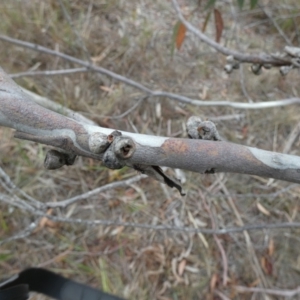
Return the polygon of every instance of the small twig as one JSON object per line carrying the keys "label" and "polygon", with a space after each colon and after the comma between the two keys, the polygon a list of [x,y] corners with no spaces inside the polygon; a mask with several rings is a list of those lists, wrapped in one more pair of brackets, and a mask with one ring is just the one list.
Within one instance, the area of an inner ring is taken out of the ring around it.
{"label": "small twig", "polygon": [[239,227],[232,227],[221,229],[210,229],[202,228],[180,227],[164,225],[154,225],[142,223],[124,222],[116,220],[98,220],[87,220],[75,218],[68,218],[52,216],[48,214],[38,211],[33,213],[35,216],[45,217],[57,222],[69,223],[80,224],[90,226],[95,226],[99,225],[106,226],[120,226],[138,228],[149,230],[155,230],[174,231],[194,233],[212,234],[223,235],[231,233],[240,233],[246,230],[256,230],[277,229],[296,228],[300,228],[300,222],[288,223],[282,223],[247,225]]}
{"label": "small twig", "polygon": [[36,229],[37,225],[37,223],[36,222],[32,222],[29,226],[20,232],[10,237],[0,241],[0,245],[2,245],[9,242],[19,239],[21,239],[27,237]]}
{"label": "small twig", "polygon": [[[81,36],[76,29],[75,25],[74,25],[69,13],[68,12],[62,0],[58,0],[63,11],[64,15],[68,22],[71,29],[75,35],[77,39],[77,41],[79,45],[82,49],[86,58],[90,65],[94,64],[93,63],[91,56]],[[108,85],[106,78],[105,78],[100,74],[98,74],[98,76],[105,85]]]}
{"label": "small twig", "polygon": [[46,261],[44,261],[38,264],[37,267],[42,268],[44,268],[51,264],[61,260],[69,254],[72,250],[73,245],[72,247],[72,245],[68,247],[68,249],[62,252],[61,252],[57,255]]}
{"label": "small twig", "polygon": [[62,0],[58,0],[62,9],[64,15],[68,22],[71,29],[75,35],[77,39],[77,41],[81,48],[82,48],[87,60],[88,60],[91,65],[92,63],[92,61],[89,53],[84,42],[83,41],[80,35],[76,29],[68,12]]}
{"label": "small twig", "polygon": [[214,290],[214,293],[220,297],[221,299],[222,300],[230,300],[230,298],[229,298],[225,295],[219,291],[218,290]]}
{"label": "small twig", "polygon": [[111,183],[105,185],[90,191],[74,197],[64,200],[57,202],[47,202],[46,205],[48,207],[67,207],[67,206],[79,201],[83,200],[105,191],[115,189],[120,187],[124,187],[141,180],[142,179],[147,178],[147,176],[145,175],[137,175],[137,176],[124,180]]}
{"label": "small twig", "polygon": [[271,22],[278,32],[289,46],[292,46],[292,42],[290,40],[285,34],[281,28],[273,17],[271,11],[266,7],[262,5],[259,5],[259,6],[267,17],[268,17]]}
{"label": "small twig", "polygon": [[288,66],[292,64],[291,59],[287,57],[277,57],[263,53],[258,55],[245,54],[238,51],[233,50],[223,46],[208,37],[186,20],[183,16],[178,3],[177,0],[172,0],[173,5],[180,20],[186,27],[190,31],[198,37],[202,41],[219,52],[227,56],[232,55],[237,61],[242,62],[256,64],[270,64],[274,66]]}
{"label": "small twig", "polygon": [[[264,287],[268,287],[268,282],[264,275],[262,270],[257,256],[250,236],[247,230],[243,231],[243,232],[249,254],[252,259],[253,263],[253,268]],[[228,200],[227,200],[237,220],[237,222],[240,226],[244,226],[244,223],[240,214],[235,204],[233,199],[230,194],[225,184],[220,180],[219,182],[222,189]]]}
{"label": "small twig", "polygon": [[285,143],[285,145],[282,151],[284,153],[288,153],[290,150],[293,144],[299,135],[300,131],[300,122],[298,122],[295,127],[291,132],[288,137]]}
{"label": "small twig", "polygon": [[17,78],[31,76],[50,76],[63,75],[67,75],[82,72],[87,72],[91,71],[87,68],[70,68],[72,69],[55,70],[37,71],[19,72],[21,73],[10,74],[8,75],[12,78]]}
{"label": "small twig", "polygon": [[[35,44],[15,39],[2,35],[0,35],[0,40],[4,41],[23,47],[36,51],[59,57],[66,60],[77,64],[96,72],[103,74],[123,83],[133,87],[144,92],[149,96],[156,97],[164,97],[172,99],[180,102],[197,106],[222,106],[235,108],[240,109],[262,109],[274,107],[285,106],[300,103],[300,98],[296,97],[274,101],[265,101],[253,103],[247,103],[224,101],[203,101],[172,93],[161,91],[154,91],[139,83],[135,81],[101,67],[91,65],[87,62],[68,55],[45,47]],[[279,60],[272,57],[273,62]],[[290,66],[291,62],[286,62],[286,64],[283,63],[283,65],[289,64]]]}
{"label": "small twig", "polygon": [[35,207],[39,208],[43,205],[41,203],[34,198],[29,195],[22,190],[17,187],[12,181],[11,179],[5,171],[0,167],[0,177],[2,177],[5,185],[7,186],[7,191],[8,189],[11,194],[14,194],[14,192],[18,192],[25,198],[33,204],[34,204]]}
{"label": "small twig", "polygon": [[258,288],[254,287],[235,286],[236,291],[244,293],[244,292],[257,293],[264,293],[272,295],[280,296],[284,297],[288,297],[290,298],[295,296],[300,293],[300,286],[294,289],[287,290],[271,289]]}
{"label": "small twig", "polygon": [[119,115],[115,116],[101,116],[101,117],[105,118],[104,117],[108,119],[121,119],[123,118],[135,110],[142,102],[146,100],[149,96],[145,96],[141,98],[139,98],[139,99],[133,106],[123,113]]}
{"label": "small twig", "polygon": [[217,116],[207,117],[207,119],[212,121],[214,122],[221,121],[236,120],[240,120],[244,118],[245,116],[245,114],[230,114],[232,115],[227,115]]}
{"label": "small twig", "polygon": [[[239,50],[241,49],[240,44],[240,40],[239,35],[237,29],[237,17],[235,7],[233,4],[233,1],[230,1],[231,13],[234,20],[233,27],[232,32],[233,30],[233,36],[236,42],[237,48]],[[241,63],[239,66],[240,79],[240,83],[242,91],[244,95],[247,99],[249,103],[252,103],[253,101],[250,96],[246,88],[245,83],[244,71],[244,67]]]}
{"label": "small twig", "polygon": [[[228,281],[228,260],[223,246],[220,240],[216,234],[213,235],[213,236],[216,243],[220,251],[222,259],[223,265],[223,286],[226,286]],[[215,231],[217,227],[212,213],[210,207],[206,202],[205,198],[201,191],[199,191],[204,205],[204,207],[208,213],[211,220],[212,227]]]}
{"label": "small twig", "polygon": [[18,197],[14,195],[15,196],[10,196],[0,193],[0,201],[11,206],[19,208],[22,210],[27,211],[33,212],[37,210],[36,209],[23,200]]}

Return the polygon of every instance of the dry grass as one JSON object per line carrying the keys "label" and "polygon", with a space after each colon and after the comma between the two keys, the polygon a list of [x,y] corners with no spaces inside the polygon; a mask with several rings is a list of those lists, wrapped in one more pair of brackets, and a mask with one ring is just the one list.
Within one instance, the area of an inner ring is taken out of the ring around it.
{"label": "dry grass", "polygon": [[[223,260],[216,240],[213,236],[118,227],[88,226],[45,222],[29,237],[4,244],[0,249],[1,280],[29,266],[44,266],[69,277],[130,299],[221,299],[220,293],[232,299],[266,299],[260,294],[237,294],[234,285],[256,286],[264,282],[266,287],[286,289],[296,287],[300,279],[300,242],[297,229],[256,231],[245,234],[226,234],[218,237],[228,261],[228,284],[223,286]],[[4,34],[46,46],[83,59],[88,57],[74,31],[79,33],[90,57],[101,66],[140,82],[151,88],[164,90],[207,100],[247,101],[241,88],[239,71],[229,76],[221,72],[225,59],[189,34],[181,50],[171,58],[172,31],[177,18],[169,1],[132,1],[98,0],[63,1],[72,20],[71,27],[58,2],[53,0],[2,1],[0,7],[2,12],[0,30]],[[193,227],[193,220],[210,228],[214,222],[221,227],[238,226],[240,218],[247,224],[294,221],[300,221],[299,210],[300,186],[292,186],[283,193],[275,193],[291,184],[267,179],[232,174],[202,175],[186,172],[187,181],[183,187],[189,192],[183,199],[175,190],[167,189],[151,179],[145,179],[136,185],[109,191],[90,198],[65,209],[55,209],[54,214],[86,219],[121,219],[125,221],[151,224],[160,223]],[[246,115],[241,120],[219,121],[218,128],[222,136],[229,141],[281,152],[289,135],[299,120],[299,108],[295,106],[265,110],[239,111],[229,108],[200,108],[181,105],[169,99],[148,99],[124,119],[114,120],[100,116],[118,115],[131,107],[142,94],[134,89],[111,79],[92,73],[82,73],[66,76],[44,77],[26,77],[16,80],[20,85],[78,111],[104,126],[143,133],[184,137],[183,125],[189,115],[196,114],[205,117],[214,117],[242,112]],[[74,166],[54,171],[45,171],[42,166],[46,148],[40,145],[13,139],[11,130],[0,128],[1,141],[0,150],[1,165],[17,186],[41,201],[57,201],[77,195],[107,183],[136,175],[132,170],[107,170],[97,161],[79,158]],[[223,41],[232,47],[253,51],[283,49],[283,39],[258,9],[239,13],[235,22],[227,8],[220,6],[226,27]],[[300,95],[299,74],[296,70],[283,79],[275,69],[256,77],[248,71],[248,66],[244,66],[245,86],[253,101],[273,100]],[[34,68],[48,70],[73,67],[69,62],[1,42],[0,64],[9,74]],[[29,214],[0,203],[0,239],[12,236],[34,220]],[[270,7],[276,17],[295,13],[300,8],[298,2],[289,0]],[[280,19],[280,24],[296,46],[300,37],[294,29],[300,22],[298,17]],[[198,10],[192,19],[195,25],[203,22],[206,12]],[[299,155],[300,142],[298,138],[288,153]],[[263,214],[258,208],[258,202],[269,212],[269,216]],[[214,35],[212,21],[206,33]],[[186,1],[190,5],[187,9],[194,9],[194,4]],[[43,299],[40,295],[31,299]],[[161,105],[161,113],[156,112]]]}

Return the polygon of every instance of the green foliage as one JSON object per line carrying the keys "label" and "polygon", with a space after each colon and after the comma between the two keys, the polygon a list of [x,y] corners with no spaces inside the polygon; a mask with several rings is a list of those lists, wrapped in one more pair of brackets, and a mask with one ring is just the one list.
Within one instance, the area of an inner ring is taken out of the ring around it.
{"label": "green foliage", "polygon": [[207,5],[206,3],[205,9],[207,9],[211,8],[215,6],[216,0],[208,0]]}
{"label": "green foliage", "polygon": [[171,45],[171,57],[173,57],[175,48],[176,41],[176,37],[178,36],[179,29],[181,22],[179,21],[177,21],[173,28],[172,42]]}
{"label": "green foliage", "polygon": [[244,0],[237,0],[237,3],[240,9],[242,9],[244,5]]}
{"label": "green foliage", "polygon": [[250,9],[253,9],[257,6],[258,0],[250,0]]}

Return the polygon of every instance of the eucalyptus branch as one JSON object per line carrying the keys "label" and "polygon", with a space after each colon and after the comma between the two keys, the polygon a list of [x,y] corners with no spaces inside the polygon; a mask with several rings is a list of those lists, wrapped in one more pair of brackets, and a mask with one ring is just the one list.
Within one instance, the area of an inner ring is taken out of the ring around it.
{"label": "eucalyptus branch", "polygon": [[[189,104],[201,107],[230,107],[240,109],[263,109],[275,107],[291,105],[300,103],[300,98],[296,97],[272,101],[264,101],[253,103],[234,102],[226,101],[202,101],[197,99],[193,99],[182,95],[161,91],[151,89],[135,81],[101,67],[93,65],[88,62],[54,50],[35,44],[17,39],[12,38],[4,35],[0,35],[0,40],[14,44],[25,48],[55,56],[82,66],[90,70],[110,77],[118,81],[144,92],[148,96],[166,98],[172,99],[182,103]],[[272,61],[279,61],[274,57]],[[289,64],[290,60],[285,63]],[[226,51],[231,54],[231,51]],[[210,40],[214,43],[214,41]]]}
{"label": "eucalyptus branch", "polygon": [[70,109],[45,97],[43,97],[24,88],[22,88],[23,91],[30,96],[31,99],[33,100],[38,104],[46,108],[70,118],[76,120],[76,121],[85,123],[93,125],[97,125],[96,123],[80,114]]}
{"label": "eucalyptus branch", "polygon": [[[300,48],[292,47],[285,47],[284,53],[278,54],[277,53],[271,54],[262,53],[260,54],[256,54],[244,53],[225,47],[211,39],[199,30],[184,18],[178,3],[177,0],[172,0],[173,5],[179,19],[184,25],[185,27],[202,41],[217,51],[227,56],[230,61],[228,62],[232,65],[236,63],[236,67],[240,63],[249,63],[253,64],[252,69],[253,73],[260,74],[260,70],[261,66],[270,67],[270,66],[281,67],[280,72],[281,70],[282,75],[286,75],[289,70],[295,67],[298,68],[300,67],[299,59],[300,61]],[[228,68],[228,72],[232,72],[232,68]]]}
{"label": "eucalyptus branch", "polygon": [[1,69],[0,74],[0,125],[16,129],[15,137],[28,140],[52,146],[61,150],[61,154],[51,150],[45,158],[45,166],[50,169],[72,164],[76,155],[102,160],[104,165],[112,169],[116,169],[128,166],[147,175],[178,189],[183,194],[180,185],[170,179],[158,166],[163,166],[188,170],[204,174],[208,174],[220,172],[228,172],[262,176],[293,182],[300,183],[300,157],[291,155],[276,153],[226,142],[220,141],[214,124],[207,121],[201,122],[195,117],[196,123],[188,121],[188,126],[192,126],[192,130],[188,132],[193,138],[203,130],[203,139],[210,135],[213,140],[185,139],[180,139],[147,135],[118,131],[77,121],[47,109],[37,104]]}

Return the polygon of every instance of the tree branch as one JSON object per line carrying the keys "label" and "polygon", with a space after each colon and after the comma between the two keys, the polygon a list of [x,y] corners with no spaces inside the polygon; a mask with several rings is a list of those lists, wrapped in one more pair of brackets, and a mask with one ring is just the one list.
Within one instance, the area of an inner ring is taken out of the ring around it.
{"label": "tree branch", "polygon": [[[253,103],[232,102],[228,101],[203,101],[196,99],[194,99],[184,96],[178,94],[161,91],[156,91],[149,88],[133,80],[127,78],[121,75],[115,73],[104,68],[92,65],[88,62],[84,61],[68,55],[42,46],[35,44],[8,37],[4,35],[0,35],[0,40],[7,42],[26,48],[36,51],[59,57],[63,59],[74,63],[82,66],[90,70],[98,73],[103,74],[123,83],[128,85],[141,91],[152,97],[156,97],[167,98],[175,100],[182,103],[189,104],[201,107],[206,107],[210,106],[217,107],[230,107],[240,109],[264,109],[274,107],[285,106],[300,103],[300,98],[296,97],[274,101],[265,101]],[[273,58],[273,61],[278,61],[278,59]]]}
{"label": "tree branch", "polygon": [[227,56],[233,56],[234,59],[240,62],[250,63],[254,64],[263,65],[270,65],[279,67],[282,66],[289,66],[293,64],[291,57],[286,56],[278,56],[266,54],[265,53],[257,55],[248,54],[248,53],[245,54],[238,51],[233,50],[223,46],[208,37],[186,20],[183,16],[178,3],[177,0],[172,0],[173,5],[180,21],[185,25],[188,30],[194,34],[202,41],[219,52]]}
{"label": "tree branch", "polygon": [[164,166],[188,170],[200,173],[207,173],[228,172],[262,176],[300,183],[300,157],[272,152],[221,141],[213,141],[186,139],[179,139],[146,135],[123,132],[79,122],[49,110],[37,104],[14,83],[1,68],[0,73],[0,125],[16,129],[16,137],[54,146],[70,154],[84,156],[104,161],[105,165],[115,169],[126,165],[151,176],[156,174],[159,178],[163,177],[164,182],[172,186],[177,186],[168,183],[168,179],[159,168],[150,169],[145,166]]}

